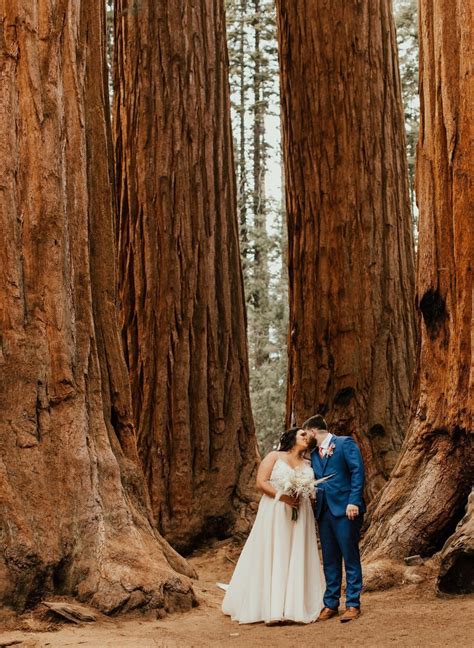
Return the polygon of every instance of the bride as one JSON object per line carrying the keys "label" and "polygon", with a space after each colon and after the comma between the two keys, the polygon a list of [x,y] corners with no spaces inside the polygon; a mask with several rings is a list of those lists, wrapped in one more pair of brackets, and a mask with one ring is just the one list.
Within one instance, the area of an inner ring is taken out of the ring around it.
{"label": "bride", "polygon": [[[263,493],[254,525],[243,549],[224,598],[222,608],[224,613],[240,623],[251,623],[263,621],[270,624],[286,620],[308,624],[316,620],[323,606],[323,596],[325,584],[317,547],[315,520],[310,500],[306,497],[299,499],[283,494],[285,484],[294,471],[306,471],[309,477],[314,477],[311,465],[304,457],[309,441],[309,432],[293,427],[282,435],[278,451],[270,452],[261,463],[257,475],[257,488]],[[292,510],[295,506],[298,510],[297,521],[292,521]]]}

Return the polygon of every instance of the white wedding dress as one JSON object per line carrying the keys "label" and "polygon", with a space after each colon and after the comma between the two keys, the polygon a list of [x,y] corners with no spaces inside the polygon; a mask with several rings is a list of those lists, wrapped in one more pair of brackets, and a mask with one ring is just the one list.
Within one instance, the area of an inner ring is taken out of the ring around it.
{"label": "white wedding dress", "polygon": [[[223,601],[222,608],[224,613],[240,623],[266,622],[288,620],[309,624],[317,618],[322,608],[325,583],[317,545],[315,521],[309,498],[302,498],[297,521],[291,521],[292,511],[288,505],[264,494],[261,499],[254,525],[242,551]],[[282,491],[289,472],[295,470],[279,457],[272,470],[270,482],[277,491]],[[309,464],[296,469],[313,472]]]}

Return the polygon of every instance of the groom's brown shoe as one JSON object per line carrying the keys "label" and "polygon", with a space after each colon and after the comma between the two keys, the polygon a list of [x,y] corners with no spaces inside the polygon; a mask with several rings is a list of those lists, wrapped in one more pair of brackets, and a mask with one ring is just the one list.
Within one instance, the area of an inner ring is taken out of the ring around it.
{"label": "groom's brown shoe", "polygon": [[324,621],[328,620],[333,617],[338,615],[338,611],[336,608],[336,610],[325,607],[321,612],[317,620],[318,622],[320,621]]}
{"label": "groom's brown shoe", "polygon": [[339,622],[343,623],[351,621],[359,617],[361,613],[360,608],[356,607],[350,607],[345,610],[345,611],[341,617]]}

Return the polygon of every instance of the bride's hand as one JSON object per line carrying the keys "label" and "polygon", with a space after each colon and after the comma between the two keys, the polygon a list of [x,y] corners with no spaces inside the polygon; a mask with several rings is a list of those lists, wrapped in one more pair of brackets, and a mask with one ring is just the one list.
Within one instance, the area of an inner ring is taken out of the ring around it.
{"label": "bride's hand", "polygon": [[299,500],[297,497],[293,497],[288,495],[281,495],[280,500],[288,505],[293,508],[298,508],[299,504]]}

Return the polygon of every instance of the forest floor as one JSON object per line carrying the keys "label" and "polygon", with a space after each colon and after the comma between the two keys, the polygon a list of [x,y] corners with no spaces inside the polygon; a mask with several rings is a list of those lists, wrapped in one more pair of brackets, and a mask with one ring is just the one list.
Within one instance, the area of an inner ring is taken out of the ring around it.
{"label": "forest floor", "polygon": [[74,625],[69,623],[59,624],[47,621],[44,613],[35,612],[10,621],[8,630],[0,632],[0,646],[16,645],[22,648],[60,648],[74,646],[89,648],[198,648],[210,646],[232,648],[273,648],[277,646],[288,648],[343,648],[347,647],[382,648],[389,646],[413,648],[420,647],[474,647],[474,595],[440,598],[435,596],[432,576],[420,584],[403,585],[385,591],[366,593],[363,598],[363,613],[359,619],[344,625],[335,618],[323,623],[267,627],[263,624],[239,625],[223,615],[219,609],[224,593],[216,586],[216,582],[229,582],[238,550],[226,541],[215,543],[212,547],[195,553],[189,560],[200,576],[194,587],[201,605],[188,612],[170,615],[159,621],[153,613],[142,614],[137,612],[114,618],[101,616],[97,622]]}

